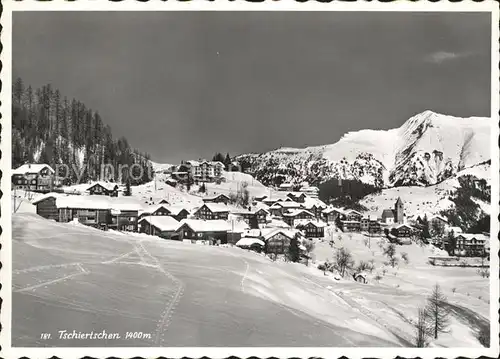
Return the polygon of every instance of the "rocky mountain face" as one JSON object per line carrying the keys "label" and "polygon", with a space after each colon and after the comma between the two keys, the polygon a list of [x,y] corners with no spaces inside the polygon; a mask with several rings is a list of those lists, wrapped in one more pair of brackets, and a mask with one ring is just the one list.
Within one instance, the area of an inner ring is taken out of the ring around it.
{"label": "rocky mountain face", "polygon": [[282,148],[262,154],[246,154],[237,156],[236,160],[245,166],[260,181],[266,185],[278,185],[284,182],[299,184],[305,180],[316,185],[331,179],[347,179],[356,180],[378,187],[409,186],[426,186],[435,184],[453,176],[459,171],[490,160],[490,119],[480,117],[462,118],[438,114],[431,111],[426,111],[410,118],[400,128],[388,130],[364,130],[347,133],[335,144],[298,149],[294,148]]}

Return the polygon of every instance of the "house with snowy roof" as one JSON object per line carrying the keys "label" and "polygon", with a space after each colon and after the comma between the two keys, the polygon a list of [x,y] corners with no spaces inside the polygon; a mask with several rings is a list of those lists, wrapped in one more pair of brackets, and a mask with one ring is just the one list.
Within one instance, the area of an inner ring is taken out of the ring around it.
{"label": "house with snowy roof", "polygon": [[328,223],[335,223],[337,219],[337,218],[341,218],[345,215],[342,209],[333,207],[326,207],[322,212],[322,216],[324,220]]}
{"label": "house with snowy roof", "polygon": [[150,217],[145,217],[140,220],[139,223],[140,232],[159,237],[167,239],[176,239],[176,231],[179,227],[179,222],[171,216],[152,216]]}
{"label": "house with snowy roof", "polygon": [[197,161],[188,161],[192,174],[195,180],[201,182],[212,182],[217,179],[222,177],[222,172],[225,167],[223,163],[218,161],[211,161],[203,160],[199,162]]}
{"label": "house with snowy roof", "polygon": [[344,213],[345,215],[345,219],[348,221],[356,221],[360,222],[363,214],[358,211],[351,209],[350,210],[346,210]]}
{"label": "house with snowy roof", "polygon": [[310,220],[315,219],[315,215],[309,211],[308,211],[304,209],[294,209],[292,210],[287,212],[282,215],[284,221],[291,226],[294,226],[296,220]]}
{"label": "house with snowy roof", "polygon": [[220,204],[216,203],[206,203],[193,213],[197,219],[208,220],[227,220],[229,215],[229,208],[225,205]]}
{"label": "house with snowy roof", "polygon": [[300,188],[299,191],[304,193],[311,197],[316,198],[319,196],[319,188],[314,186],[304,186]]}
{"label": "house with snowy roof", "polygon": [[273,228],[262,229],[262,238],[266,244],[267,249],[268,253],[283,254],[287,252],[290,245],[292,239],[296,236],[299,238],[302,238],[302,233],[298,230],[289,229]]}
{"label": "house with snowy roof", "polygon": [[137,231],[138,217],[138,213],[142,207],[136,200],[126,197],[117,198],[102,196],[98,198],[91,196],[69,195],[57,193],[49,193],[32,202],[36,207],[36,213],[45,218],[55,220],[59,222],[69,222],[75,220],[85,225],[101,229],[114,229],[122,231]]}
{"label": "house with snowy roof", "polygon": [[227,243],[228,239],[228,233],[231,229],[231,225],[225,220],[213,220],[191,219],[183,219],[176,230],[180,240],[192,240],[190,241],[206,240],[214,242],[219,242],[223,244]]}
{"label": "house with snowy roof", "polygon": [[411,240],[415,232],[415,228],[407,224],[403,223],[404,224],[393,224],[388,226],[384,229],[389,240],[396,242],[400,244],[411,244]]}
{"label": "house with snowy roof", "polygon": [[160,204],[156,205],[150,206],[139,211],[139,218],[143,218],[145,216],[170,216],[171,214],[170,210],[169,210],[167,205],[163,204]]}
{"label": "house with snowy roof", "polygon": [[96,182],[92,184],[85,190],[91,195],[104,195],[113,197],[117,197],[118,195],[118,188],[119,188],[118,184],[114,183],[104,182]]}
{"label": "house with snowy roof", "polygon": [[302,204],[292,201],[281,201],[275,203],[271,206],[269,207],[269,211],[272,215],[277,216],[282,216],[287,212],[291,211],[291,210],[303,208]]}
{"label": "house with snowy roof", "polygon": [[207,196],[202,198],[204,203],[219,203],[227,205],[229,203],[230,199],[227,195],[223,194],[216,194],[218,195],[211,196]]}
{"label": "house with snowy roof", "polygon": [[55,172],[48,164],[24,164],[12,171],[11,175],[12,187],[15,188],[36,191],[41,191],[49,192],[56,185]]}
{"label": "house with snowy roof", "polygon": [[478,257],[482,257],[489,253],[490,236],[486,234],[478,234],[462,233],[456,236],[456,244],[454,254],[458,256]]}
{"label": "house with snowy roof", "polygon": [[167,207],[167,208],[170,213],[170,215],[178,221],[185,219],[190,215],[190,211],[185,207],[178,205],[172,205]]}
{"label": "house with snowy roof", "polygon": [[325,233],[324,232],[325,226],[326,228],[326,223],[321,221],[315,220],[309,220],[299,220],[295,221],[295,228],[301,230],[306,238],[324,238]]}
{"label": "house with snowy roof", "polygon": [[312,198],[308,197],[304,199],[303,207],[313,214],[317,219],[321,219],[322,215],[322,211],[327,208],[327,205],[322,201],[317,198]]}
{"label": "house with snowy roof", "polygon": [[264,241],[258,238],[254,237],[242,237],[235,245],[240,248],[253,250],[257,252],[261,252],[265,245]]}
{"label": "house with snowy roof", "polygon": [[291,191],[293,187],[293,184],[289,183],[283,183],[279,185],[278,190],[281,191]]}
{"label": "house with snowy roof", "polygon": [[307,194],[303,192],[288,192],[287,195],[288,198],[296,202],[300,203],[304,203],[306,198],[307,198]]}
{"label": "house with snowy roof", "polygon": [[361,230],[362,231],[372,234],[380,233],[381,231],[381,225],[378,219],[377,215],[371,214],[367,214],[362,217],[360,222]]}

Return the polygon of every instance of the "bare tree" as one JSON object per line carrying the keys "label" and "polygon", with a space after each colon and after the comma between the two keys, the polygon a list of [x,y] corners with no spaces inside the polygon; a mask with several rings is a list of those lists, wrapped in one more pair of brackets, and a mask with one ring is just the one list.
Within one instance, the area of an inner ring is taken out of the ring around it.
{"label": "bare tree", "polygon": [[427,305],[425,311],[433,332],[434,338],[437,339],[439,333],[445,332],[449,324],[450,311],[446,305],[447,298],[442,292],[440,285],[436,283],[431,294],[427,300]]}
{"label": "bare tree", "polygon": [[305,240],[303,243],[307,255],[306,260],[306,266],[308,266],[310,255],[314,250],[315,246],[314,242],[311,240]]}
{"label": "bare tree", "polygon": [[416,331],[415,336],[415,345],[418,347],[426,347],[428,343],[428,338],[430,334],[430,328],[429,324],[427,320],[427,314],[424,308],[418,308],[418,317],[415,326]]}
{"label": "bare tree", "polygon": [[401,255],[401,257],[405,263],[405,264],[409,264],[409,260],[408,253],[404,252],[402,252]]}
{"label": "bare tree", "polygon": [[374,268],[374,267],[373,263],[361,260],[356,267],[356,271],[359,272],[364,272],[366,271],[373,272]]}
{"label": "bare tree", "polygon": [[342,247],[336,250],[334,261],[334,266],[341,276],[344,277],[347,271],[352,269],[354,266],[354,261],[352,257],[352,255],[349,250]]}
{"label": "bare tree", "polygon": [[399,262],[398,258],[394,256],[389,259],[389,263],[393,268],[397,266]]}

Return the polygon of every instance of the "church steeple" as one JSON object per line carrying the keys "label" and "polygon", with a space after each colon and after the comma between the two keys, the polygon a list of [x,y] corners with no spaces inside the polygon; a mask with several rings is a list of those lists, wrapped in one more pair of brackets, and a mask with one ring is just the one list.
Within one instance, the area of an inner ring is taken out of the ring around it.
{"label": "church steeple", "polygon": [[404,223],[404,204],[401,198],[399,196],[396,202],[395,201],[395,206],[394,210],[395,214],[395,223],[401,224]]}

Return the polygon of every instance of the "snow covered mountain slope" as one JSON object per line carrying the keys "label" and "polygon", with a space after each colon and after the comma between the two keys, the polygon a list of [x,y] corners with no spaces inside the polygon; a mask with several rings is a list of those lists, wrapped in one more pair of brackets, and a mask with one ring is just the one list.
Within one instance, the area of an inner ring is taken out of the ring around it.
{"label": "snow covered mountain slope", "polygon": [[463,169],[490,159],[490,121],[486,118],[475,117],[467,118],[459,118],[437,114],[430,111],[426,111],[411,118],[398,130],[394,161],[394,166],[391,171],[390,180],[392,185],[426,185],[438,183]]}
{"label": "snow covered mountain slope", "polygon": [[490,160],[489,134],[491,123],[488,118],[478,117],[462,118],[438,114],[431,111],[426,111],[410,118],[400,128],[387,130],[364,130],[347,133],[337,143],[329,145],[309,147],[303,149],[291,148],[282,148],[262,154],[248,154],[237,156],[237,160],[250,166],[252,174],[265,185],[274,185],[284,182],[300,183],[305,180],[317,184],[333,178],[356,179],[362,182],[380,187],[397,186],[424,186],[436,184],[452,176],[462,169]]}
{"label": "snow covered mountain slope", "polygon": [[[451,178],[445,180],[435,185],[425,187],[419,186],[410,186],[386,188],[379,192],[371,194],[363,198],[359,203],[367,208],[369,212],[380,215],[385,208],[392,208],[398,197],[404,199],[405,213],[415,216],[426,213],[431,214],[439,214],[443,211],[455,208],[455,204],[450,198],[461,186],[458,179],[464,176],[473,176],[479,180],[483,179],[489,184],[491,180],[491,166],[486,163],[480,165],[474,166],[461,171]],[[485,215],[490,213],[490,203],[477,199],[473,199],[479,206],[476,213],[478,217]]]}

